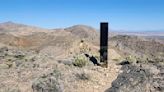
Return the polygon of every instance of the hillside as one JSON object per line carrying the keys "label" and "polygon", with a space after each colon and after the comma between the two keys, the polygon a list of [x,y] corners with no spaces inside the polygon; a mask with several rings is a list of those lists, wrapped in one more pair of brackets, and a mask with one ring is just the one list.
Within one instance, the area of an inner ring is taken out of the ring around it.
{"label": "hillside", "polygon": [[[76,25],[71,27],[60,29],[44,29],[16,23],[10,22],[0,23],[0,88],[0,92],[164,92],[163,80],[163,76],[164,52],[164,44],[162,43],[163,39],[158,40],[152,37],[123,35],[116,34],[113,32],[109,32],[113,34],[109,36],[109,43],[108,68],[104,68],[100,63],[99,50],[99,32],[95,29],[91,27],[84,25]],[[81,46],[82,41],[83,45]]]}
{"label": "hillside", "polygon": [[163,57],[164,53],[163,55],[164,49],[164,44],[161,43],[154,40],[146,39],[142,37],[133,36],[129,36],[117,35],[119,36],[112,37],[110,40],[112,45],[120,50],[125,54],[133,56],[140,58],[154,60],[154,59],[161,60],[163,61],[164,59]]}
{"label": "hillside", "polygon": [[46,32],[49,30],[45,29],[36,27],[22,24],[20,24],[9,21],[10,22],[0,23],[0,32],[10,33],[14,35],[27,35],[37,32]]}

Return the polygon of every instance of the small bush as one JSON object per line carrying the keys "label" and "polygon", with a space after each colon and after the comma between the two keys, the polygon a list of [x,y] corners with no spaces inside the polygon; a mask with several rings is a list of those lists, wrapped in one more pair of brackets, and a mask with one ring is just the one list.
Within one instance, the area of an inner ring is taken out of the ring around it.
{"label": "small bush", "polygon": [[8,59],[7,61],[12,61],[12,59]]}
{"label": "small bush", "polygon": [[60,78],[60,72],[58,70],[54,70],[53,72],[49,74],[45,74],[40,77],[37,79],[33,81],[32,86],[33,92],[63,92],[64,88],[64,85],[61,83]]}
{"label": "small bush", "polygon": [[136,60],[137,62],[136,57],[129,55],[130,56],[126,57],[126,60],[130,62],[136,62]]}
{"label": "small bush", "polygon": [[26,56],[24,55],[15,55],[14,57],[18,59],[22,59]]}
{"label": "small bush", "polygon": [[111,59],[114,61],[119,61],[119,59]]}
{"label": "small bush", "polygon": [[63,92],[63,86],[56,78],[52,77],[47,77],[45,78],[41,78],[33,82],[32,87],[33,91],[36,92]]}
{"label": "small bush", "polygon": [[100,54],[95,52],[91,54],[98,60],[99,62],[100,60]]}
{"label": "small bush", "polygon": [[4,87],[0,89],[0,92],[21,92],[19,88],[20,87],[14,86],[10,87],[12,86],[8,87]]}
{"label": "small bush", "polygon": [[81,80],[89,80],[90,79],[90,75],[85,73],[80,73],[76,74],[76,77]]}
{"label": "small bush", "polygon": [[75,62],[74,60],[73,65],[79,67],[83,67],[87,65],[88,61],[86,58],[86,57],[80,55],[80,56],[75,57]]}

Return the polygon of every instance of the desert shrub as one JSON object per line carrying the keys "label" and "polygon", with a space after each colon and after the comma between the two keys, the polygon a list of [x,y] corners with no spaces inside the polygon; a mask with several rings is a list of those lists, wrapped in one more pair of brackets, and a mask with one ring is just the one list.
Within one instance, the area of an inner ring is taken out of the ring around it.
{"label": "desert shrub", "polygon": [[22,59],[26,56],[24,55],[15,55],[14,57],[18,59]]}
{"label": "desert shrub", "polygon": [[29,59],[25,59],[25,62],[29,61],[27,60]]}
{"label": "desert shrub", "polygon": [[12,59],[8,59],[7,61],[12,61]]}
{"label": "desert shrub", "polygon": [[[8,69],[10,67],[6,64],[0,64],[0,69]],[[1,92],[1,91],[0,90],[0,92]]]}
{"label": "desert shrub", "polygon": [[7,64],[10,69],[13,65],[12,63],[11,63],[9,63]]}
{"label": "desert shrub", "polygon": [[4,56],[8,56],[7,52],[6,54],[5,52]]}
{"label": "desert shrub", "polygon": [[90,75],[84,72],[82,73],[77,73],[76,76],[78,79],[83,80],[90,80]]}
{"label": "desert shrub", "polygon": [[85,41],[84,43],[84,40],[81,40],[79,48],[81,53],[85,53],[92,50],[91,49],[91,47],[90,49],[88,45]]}
{"label": "desert shrub", "polygon": [[51,77],[47,77],[49,78],[43,78],[36,81],[38,82],[33,83],[32,88],[34,92],[63,92],[63,90],[60,86],[62,85],[56,80],[58,79]]}
{"label": "desert shrub", "polygon": [[79,67],[83,67],[87,65],[88,61],[89,60],[85,59],[87,58],[81,55],[78,56],[74,58],[76,59],[74,60],[73,65]]}
{"label": "desert shrub", "polygon": [[119,59],[111,59],[114,61],[119,61]]}
{"label": "desert shrub", "polygon": [[32,86],[33,92],[63,92],[63,85],[60,81],[60,72],[58,70],[54,70],[53,72],[47,75],[45,75],[45,74],[33,82]]}
{"label": "desert shrub", "polygon": [[0,88],[0,92],[21,92],[19,88],[17,87],[5,87],[1,89]]}
{"label": "desert shrub", "polygon": [[136,62],[136,60],[137,62],[136,57],[130,55],[126,57],[126,60],[130,62]]}
{"label": "desert shrub", "polygon": [[93,56],[99,61],[100,61],[100,54],[98,53],[92,53]]}

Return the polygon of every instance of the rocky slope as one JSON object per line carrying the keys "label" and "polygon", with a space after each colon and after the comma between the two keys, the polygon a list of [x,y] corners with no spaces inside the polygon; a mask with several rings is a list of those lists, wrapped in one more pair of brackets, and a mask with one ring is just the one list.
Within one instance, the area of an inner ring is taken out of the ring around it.
{"label": "rocky slope", "polygon": [[46,32],[49,30],[45,29],[36,27],[22,24],[20,24],[9,21],[10,22],[0,23],[0,32],[10,33],[17,36],[18,34],[18,36],[21,35],[27,35],[32,34],[38,32]]}
{"label": "rocky slope", "polygon": [[112,85],[113,86],[105,91],[106,92],[163,92],[164,90],[164,78],[163,74],[164,70],[164,55],[164,44],[161,43],[155,40],[149,39],[147,39],[143,37],[133,36],[124,35],[120,35],[110,38],[110,43],[113,45],[110,45],[118,50],[124,58],[124,60],[120,63],[122,66],[121,71],[122,69],[122,73],[120,73],[115,81],[113,81]]}
{"label": "rocky slope", "polygon": [[[0,92],[130,92],[164,92],[163,70],[164,44],[155,40],[145,38],[145,37],[132,36],[122,35],[113,35],[109,37],[109,61],[108,68],[104,68],[94,62],[99,63],[99,34],[94,28],[82,25],[78,25],[63,29],[55,29],[51,30],[34,27],[29,26],[10,22],[0,24],[0,88]],[[81,40],[86,45],[81,48]]]}
{"label": "rocky slope", "polygon": [[112,46],[117,48],[120,51],[126,56],[131,56],[135,58],[139,58],[144,60],[153,61],[158,61],[156,62],[164,61],[164,44],[161,43],[157,41],[153,40],[146,39],[142,37],[135,36],[120,35],[110,38],[110,41]]}
{"label": "rocky slope", "polygon": [[144,63],[140,63],[136,64],[127,64],[122,66],[122,70],[123,72],[119,74],[116,80],[112,82],[112,87],[106,90],[105,92],[163,92],[164,90],[164,67],[163,69],[164,65],[163,63],[150,63],[142,64]]}

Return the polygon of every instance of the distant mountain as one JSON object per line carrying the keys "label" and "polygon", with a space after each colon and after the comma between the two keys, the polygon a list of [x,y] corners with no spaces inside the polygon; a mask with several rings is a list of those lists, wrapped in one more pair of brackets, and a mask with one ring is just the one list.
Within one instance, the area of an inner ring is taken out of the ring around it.
{"label": "distant mountain", "polygon": [[164,36],[164,31],[144,31],[142,32],[116,32],[117,34],[128,35],[142,36]]}
{"label": "distant mountain", "polygon": [[10,21],[8,22],[0,23],[0,32],[5,32],[10,33],[14,35],[25,35],[32,34],[34,32],[45,32],[48,30],[46,29],[40,28],[32,26],[21,24],[15,23]]}
{"label": "distant mountain", "polygon": [[[37,46],[38,47],[43,47],[47,45],[56,46],[65,46],[62,44],[66,44],[70,46],[70,45],[73,39],[75,42],[83,39],[93,44],[98,45],[99,43],[99,31],[89,26],[85,25],[77,25],[63,29],[52,29],[52,30],[40,28],[22,24],[20,24],[12,22],[7,22],[3,23],[0,23],[0,33],[1,37],[0,38],[0,42],[14,46],[18,46],[29,47]],[[112,30],[109,30],[109,37],[112,37],[118,35],[131,35],[144,36],[151,37],[151,38],[155,36],[157,38],[159,38],[160,35],[159,43],[160,42],[164,43],[163,42],[163,37],[160,36],[163,36],[164,36],[164,32],[125,32],[116,32]],[[56,44],[57,43],[59,44]]]}
{"label": "distant mountain", "polygon": [[99,39],[99,36],[97,30],[93,28],[88,26],[82,25],[77,25],[63,29],[55,29],[51,30],[39,28],[22,24],[19,24],[11,22],[0,23],[0,33],[1,37],[0,38],[0,42],[7,45],[19,47],[36,48],[43,48],[49,46],[55,46],[65,48],[67,48],[73,45],[72,41],[73,42],[81,42],[79,41],[83,39],[86,41],[97,44]]}
{"label": "distant mountain", "polygon": [[96,37],[94,36],[98,36],[98,32],[96,31],[97,30],[89,26],[83,25],[76,25],[68,28],[63,29],[67,31],[68,31],[75,35],[80,37],[81,38],[87,38],[91,37],[93,39]]}
{"label": "distant mountain", "polygon": [[[32,26],[16,23],[9,21],[8,22],[0,23],[0,32],[6,32],[11,33],[15,35],[26,35],[30,34],[37,32],[47,32],[51,30],[47,29]],[[89,26],[85,25],[77,25],[63,29],[64,30],[68,31],[75,35],[80,37],[83,38],[91,37],[93,39],[96,37],[94,36],[98,36],[99,32],[95,29]],[[144,36],[164,36],[164,30],[149,31],[135,32],[131,32],[123,31],[111,30],[110,28],[109,32],[109,36],[122,35],[129,35]],[[54,29],[57,30],[62,30],[60,29]],[[51,31],[53,31],[52,29]]]}

